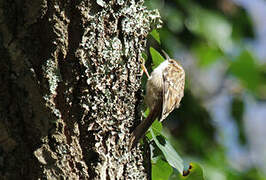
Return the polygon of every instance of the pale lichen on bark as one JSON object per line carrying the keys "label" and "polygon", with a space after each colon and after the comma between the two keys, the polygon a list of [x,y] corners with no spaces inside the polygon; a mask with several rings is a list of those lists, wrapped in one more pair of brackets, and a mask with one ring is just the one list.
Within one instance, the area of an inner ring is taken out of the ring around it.
{"label": "pale lichen on bark", "polygon": [[92,134],[95,139],[95,146],[91,149],[99,155],[99,160],[96,164],[97,175],[99,175],[98,179],[105,179],[108,177],[111,179],[144,179],[148,176],[143,166],[143,157],[140,150],[129,152],[128,145],[128,138],[132,127],[136,117],[140,118],[138,105],[140,90],[140,58],[141,54],[144,50],[146,38],[151,28],[155,28],[160,25],[160,19],[157,11],[149,11],[143,5],[143,1],[138,2],[132,1],[121,1],[111,4],[99,4],[105,8],[99,8],[95,14],[84,15],[83,23],[88,25],[84,27],[85,29],[80,46],[76,53],[81,60],[82,65],[86,67],[86,74],[88,90],[82,97],[82,105],[89,114],[85,120],[85,123],[88,127],[88,134]]}

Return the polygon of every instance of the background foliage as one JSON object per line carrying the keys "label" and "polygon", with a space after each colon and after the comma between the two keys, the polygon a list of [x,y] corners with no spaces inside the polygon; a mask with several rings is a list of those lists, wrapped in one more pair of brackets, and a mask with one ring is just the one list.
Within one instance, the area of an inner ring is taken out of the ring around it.
{"label": "background foliage", "polygon": [[[181,107],[173,112],[164,122],[163,134],[169,140],[183,160],[187,169],[190,162],[195,162],[195,167],[200,169],[194,174],[200,173],[202,169],[206,180],[261,180],[266,179],[266,142],[264,138],[266,134],[265,128],[266,124],[266,37],[266,2],[262,0],[251,1],[245,0],[173,0],[166,1],[161,0],[146,0],[147,8],[159,10],[164,22],[163,28],[152,32],[147,51],[148,57],[145,64],[150,72],[157,62],[151,60],[157,55],[154,49],[163,49],[172,57],[179,60],[186,70],[186,86],[185,95],[181,103]],[[153,152],[153,179],[180,179],[177,169],[170,166],[167,162],[167,158],[160,150],[155,148]],[[153,128],[153,136],[158,135],[155,130],[161,127],[157,124]],[[151,138],[151,133],[147,136]]]}

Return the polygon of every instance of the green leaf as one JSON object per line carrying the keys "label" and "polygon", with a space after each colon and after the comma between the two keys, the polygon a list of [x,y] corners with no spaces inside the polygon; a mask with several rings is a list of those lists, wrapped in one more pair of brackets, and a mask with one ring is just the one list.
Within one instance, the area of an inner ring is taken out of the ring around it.
{"label": "green leaf", "polygon": [[157,30],[153,29],[155,30],[151,30],[153,31],[149,34],[160,44],[161,44],[160,40],[160,36]]}
{"label": "green leaf", "polygon": [[156,119],[152,125],[151,128],[154,130],[152,131],[156,133],[154,134],[158,133],[161,133],[162,129],[162,125],[161,122],[160,122]]}
{"label": "green leaf", "polygon": [[[162,127],[161,121],[160,123],[157,119],[153,122],[153,123],[151,127],[150,127],[153,131],[155,135],[155,136],[160,135],[161,135]],[[150,139],[152,139],[152,135],[151,135],[150,131],[149,131],[146,136]]]}
{"label": "green leaf", "polygon": [[245,86],[249,89],[253,91],[257,89],[260,83],[260,77],[257,66],[256,67],[255,60],[251,53],[245,50],[240,55],[231,65],[230,68],[231,73],[237,77],[243,84]]}
{"label": "green leaf", "polygon": [[154,49],[155,48],[150,47],[150,51],[152,58],[152,60],[154,65],[153,69],[154,69],[161,64],[164,60],[164,59],[160,54],[159,52]]}
{"label": "green leaf", "polygon": [[171,145],[168,140],[164,138],[164,137],[160,135],[161,136],[155,136],[155,134],[152,128],[150,128],[150,130],[152,137],[157,145],[164,155],[168,163],[173,167],[177,169],[180,173],[181,175],[183,172],[183,167],[184,169],[183,162],[183,161],[175,150]]}
{"label": "green leaf", "polygon": [[150,110],[151,109],[147,108],[144,113],[144,117],[146,118],[150,112]]}
{"label": "green leaf", "polygon": [[146,61],[148,58],[147,54],[144,52],[142,52],[142,58]]}
{"label": "green leaf", "polygon": [[160,158],[159,157],[155,163],[152,163],[152,180],[167,180],[172,173],[173,172],[173,168],[166,162]]}
{"label": "green leaf", "polygon": [[190,167],[189,169],[184,171],[184,177],[182,174],[181,179],[192,180],[204,180],[203,170],[202,169],[200,165],[196,163],[192,162],[194,163],[190,163]]}

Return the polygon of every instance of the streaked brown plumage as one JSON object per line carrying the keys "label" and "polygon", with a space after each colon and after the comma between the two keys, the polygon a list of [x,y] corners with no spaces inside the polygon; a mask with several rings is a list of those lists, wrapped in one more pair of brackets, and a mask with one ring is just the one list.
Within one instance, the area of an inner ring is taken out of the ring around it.
{"label": "streaked brown plumage", "polygon": [[184,94],[185,76],[185,72],[181,65],[175,60],[171,59],[167,56],[167,60],[163,62],[153,71],[148,79],[146,86],[146,91],[145,102],[149,108],[150,112],[147,118],[138,125],[131,135],[130,142],[130,149],[136,145],[138,141],[145,133],[157,117],[162,122],[174,109],[179,107],[180,102]]}

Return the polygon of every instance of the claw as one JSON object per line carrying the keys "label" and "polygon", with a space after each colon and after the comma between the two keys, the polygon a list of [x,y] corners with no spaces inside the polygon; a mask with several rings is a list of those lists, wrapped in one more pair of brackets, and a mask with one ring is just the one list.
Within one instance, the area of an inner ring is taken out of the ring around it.
{"label": "claw", "polygon": [[142,62],[141,67],[143,71],[144,71],[148,78],[150,77],[150,76],[145,66],[145,61],[142,57],[141,60]]}

